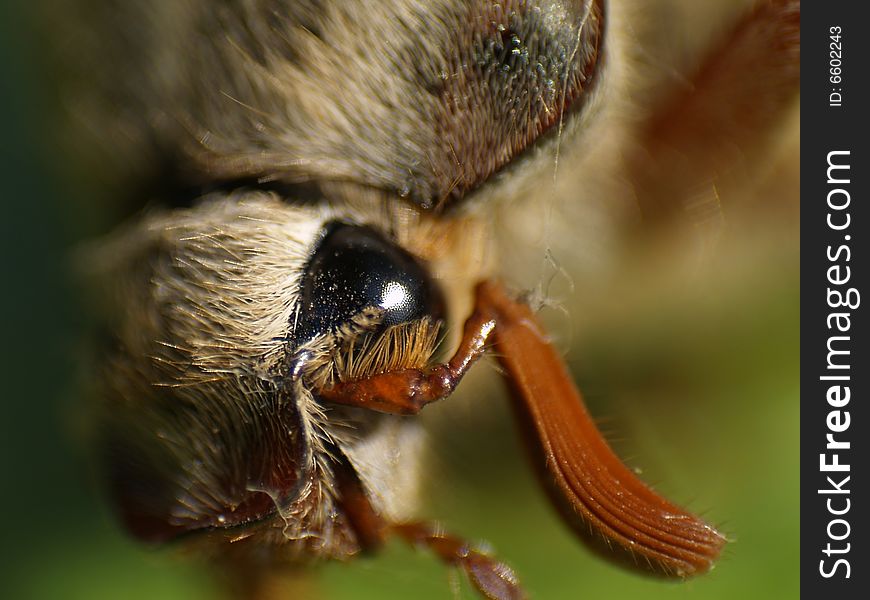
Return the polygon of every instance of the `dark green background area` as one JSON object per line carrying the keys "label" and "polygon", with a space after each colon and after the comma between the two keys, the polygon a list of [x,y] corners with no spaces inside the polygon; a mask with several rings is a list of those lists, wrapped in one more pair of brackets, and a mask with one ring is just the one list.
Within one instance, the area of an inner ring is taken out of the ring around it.
{"label": "dark green background area", "polygon": [[[559,522],[534,482],[498,388],[481,385],[465,398],[431,408],[436,459],[427,471],[426,514],[473,540],[484,540],[514,568],[535,598],[790,598],[798,596],[799,509],[798,264],[796,221],[736,256],[724,256],[715,274],[688,286],[660,286],[629,310],[608,310],[606,293],[600,291],[576,320],[575,347],[568,356],[595,415],[608,417],[606,428],[617,450],[661,491],[705,514],[734,540],[712,574],[683,584],[664,583],[629,574],[590,555]],[[6,1],[0,8],[0,200],[2,207],[3,380],[0,455],[2,463],[0,587],[7,598],[211,598],[220,593],[216,583],[195,563],[139,547],[121,534],[97,497],[80,438],[81,390],[88,377],[81,335],[87,324],[69,274],[69,247],[97,227],[95,216],[83,212],[85,187],[72,184],[64,158],[53,145],[59,102],[52,75],[38,52],[42,42],[21,9],[27,3]],[[314,569],[316,597],[331,600],[370,598],[451,598],[454,584],[470,599],[468,584],[428,554],[394,543],[377,557]],[[723,253],[738,252],[743,237],[723,240]]]}

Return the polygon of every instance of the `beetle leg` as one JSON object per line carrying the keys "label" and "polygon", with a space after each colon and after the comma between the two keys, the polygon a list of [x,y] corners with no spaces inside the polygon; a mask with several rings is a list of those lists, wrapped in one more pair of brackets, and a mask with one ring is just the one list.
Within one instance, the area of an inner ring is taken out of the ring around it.
{"label": "beetle leg", "polygon": [[459,348],[448,362],[431,367],[427,370],[407,369],[382,373],[366,378],[338,383],[330,388],[319,390],[318,395],[326,401],[392,414],[409,415],[418,413],[425,405],[450,395],[468,370],[484,353],[486,343],[495,324],[491,316],[478,309],[466,322]]}
{"label": "beetle leg", "polygon": [[[629,566],[667,576],[684,577],[710,570],[726,540],[719,532],[699,518],[658,495],[625,466],[607,444],[591,418],[562,359],[550,343],[529,306],[508,296],[498,283],[486,282],[478,284],[475,311],[466,323],[461,347],[449,362],[424,371],[416,370],[396,371],[338,385],[320,394],[326,399],[389,412],[414,413],[425,404],[449,394],[473,362],[483,353],[486,342],[494,343],[517,412],[538,467],[558,509],[580,537],[592,543],[594,547],[607,546],[609,556],[622,560]],[[457,539],[420,529],[399,529],[401,535],[427,544],[447,560],[458,563],[472,577],[493,577],[501,568],[499,564],[471,551]],[[359,529],[382,541],[386,532],[366,527],[372,516],[361,515]]]}
{"label": "beetle leg", "polygon": [[519,600],[527,597],[513,571],[505,564],[475,549],[466,541],[451,534],[441,531],[438,526],[430,523],[405,523],[392,526],[392,531],[416,546],[424,546],[433,551],[443,562],[461,567],[475,588],[485,597],[494,600]]}
{"label": "beetle leg", "polygon": [[773,130],[771,126],[798,97],[800,77],[800,0],[762,0],[740,20],[701,64],[690,82],[673,95],[646,125],[632,163],[634,185],[641,210],[648,221],[665,220],[687,208],[682,203],[697,196],[700,190],[710,188],[726,173],[743,164],[752,165],[748,154],[763,141],[763,135]]}
{"label": "beetle leg", "polygon": [[483,596],[492,600],[520,600],[526,597],[513,570],[503,563],[477,550],[468,542],[454,535],[443,532],[438,526],[431,523],[415,522],[392,524],[382,517],[373,507],[352,467],[345,460],[340,463],[335,471],[341,506],[356,534],[362,551],[373,551],[381,547],[389,535],[397,535],[415,546],[422,546],[434,552],[443,562],[460,567],[467,575],[470,581]]}
{"label": "beetle leg", "polygon": [[585,408],[582,398],[561,358],[544,334],[528,305],[509,298],[500,286],[489,282],[478,285],[478,300],[495,318],[494,345],[536,465],[541,471],[555,504],[574,531],[598,548],[605,547],[608,556],[623,560],[629,566],[669,576],[684,577],[709,570],[726,540],[722,535],[699,518],[669,502],[644,484],[611,450]]}

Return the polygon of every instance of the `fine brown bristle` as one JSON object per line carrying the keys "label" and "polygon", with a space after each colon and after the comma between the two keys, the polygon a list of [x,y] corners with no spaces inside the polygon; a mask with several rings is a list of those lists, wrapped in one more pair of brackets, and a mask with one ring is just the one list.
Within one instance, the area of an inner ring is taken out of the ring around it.
{"label": "fine brown bristle", "polygon": [[409,369],[422,369],[429,363],[437,345],[440,324],[427,318],[409,322],[390,327],[382,332],[369,332],[354,338],[343,353],[339,353],[336,358],[335,368],[339,381],[359,380],[379,373]]}
{"label": "fine brown bristle", "polygon": [[305,370],[306,380],[316,389],[328,388],[339,382],[364,379],[377,374],[408,369],[424,369],[429,363],[437,347],[440,323],[427,318],[408,322],[373,331],[372,326],[379,320],[364,316],[365,324],[356,318],[349,327],[318,340],[305,348],[310,353]]}

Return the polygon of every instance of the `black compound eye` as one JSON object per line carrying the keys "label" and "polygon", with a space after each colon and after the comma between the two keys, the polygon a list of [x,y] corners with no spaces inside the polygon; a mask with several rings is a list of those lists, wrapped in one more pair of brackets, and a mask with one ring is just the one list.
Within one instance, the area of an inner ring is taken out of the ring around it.
{"label": "black compound eye", "polygon": [[303,343],[320,334],[335,330],[368,307],[377,307],[383,310],[383,326],[391,326],[428,317],[436,321],[444,318],[444,301],[440,290],[417,260],[407,252],[370,227],[344,224],[332,224],[309,262],[301,284],[298,319],[293,336],[296,344]]}

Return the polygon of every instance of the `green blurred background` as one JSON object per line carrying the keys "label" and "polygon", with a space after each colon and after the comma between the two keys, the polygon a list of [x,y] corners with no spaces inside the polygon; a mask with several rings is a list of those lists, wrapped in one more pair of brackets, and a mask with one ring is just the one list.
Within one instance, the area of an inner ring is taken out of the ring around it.
{"label": "green blurred background", "polygon": [[[704,514],[733,540],[713,573],[680,585],[630,575],[591,556],[559,522],[534,482],[493,375],[480,368],[463,397],[433,408],[428,416],[436,455],[428,474],[426,514],[472,540],[485,540],[515,569],[534,598],[790,598],[799,596],[799,328],[798,177],[793,163],[798,151],[796,125],[767,176],[776,196],[790,199],[771,206],[751,203],[730,220],[715,250],[701,265],[676,262],[668,250],[627,253],[618,277],[594,290],[584,290],[571,322],[575,344],[568,357],[594,414],[601,417],[617,451],[662,492]],[[38,52],[42,43],[19,0],[0,5],[0,106],[3,231],[4,392],[0,460],[2,464],[0,588],[6,598],[213,598],[222,592],[206,570],[169,553],[148,551],[124,538],[97,497],[77,432],[78,390],[87,377],[81,339],[86,323],[68,274],[68,247],[100,227],[100,215],[88,214],[81,197],[89,192],[53,145],[59,104],[55,83]],[[473,597],[466,581],[425,553],[394,543],[377,557],[313,569],[313,583],[295,596],[334,600],[372,598],[432,598]],[[758,199],[771,194],[761,184]],[[472,408],[485,402],[486,412]]]}

